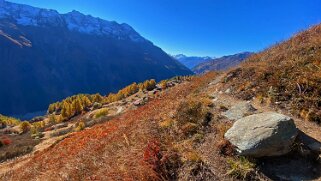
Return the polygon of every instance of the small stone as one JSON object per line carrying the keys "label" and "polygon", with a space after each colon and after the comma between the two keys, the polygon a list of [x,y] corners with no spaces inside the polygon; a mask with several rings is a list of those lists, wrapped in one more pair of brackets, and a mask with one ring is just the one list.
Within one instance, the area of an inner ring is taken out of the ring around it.
{"label": "small stone", "polygon": [[222,116],[224,116],[231,120],[235,120],[233,121],[243,118],[245,116],[251,115],[251,114],[255,113],[256,109],[248,102],[242,102],[233,106],[227,111],[222,113]]}

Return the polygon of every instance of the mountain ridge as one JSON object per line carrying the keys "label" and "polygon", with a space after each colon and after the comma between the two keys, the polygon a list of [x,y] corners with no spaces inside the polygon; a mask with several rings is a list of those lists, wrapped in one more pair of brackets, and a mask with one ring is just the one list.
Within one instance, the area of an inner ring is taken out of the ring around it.
{"label": "mountain ridge", "polygon": [[218,58],[212,59],[199,64],[192,68],[193,72],[200,74],[205,73],[211,71],[217,71],[226,70],[237,65],[245,60],[253,54],[252,52],[243,52],[235,54],[225,56]]}
{"label": "mountain ridge", "polygon": [[172,57],[180,62],[190,69],[191,69],[197,65],[206,61],[213,59],[213,57],[207,56],[189,56],[182,54],[178,54],[176,55],[172,55]]}
{"label": "mountain ridge", "polygon": [[124,39],[129,38],[134,41],[148,41],[137,33],[132,27],[125,23],[120,24],[114,21],[109,21],[99,18],[88,15],[83,14],[78,11],[74,10],[70,12],[61,15],[58,11],[49,9],[38,8],[27,5],[18,4],[9,2],[2,0],[0,3],[0,18],[11,18],[16,20],[17,24],[27,26],[66,26],[69,30],[74,31],[91,34],[102,35],[112,35],[120,39]]}
{"label": "mountain ridge", "polygon": [[[122,87],[133,82],[138,82],[153,78],[157,81],[179,75],[194,74],[180,63],[169,56],[161,49],[145,39],[125,24],[112,26],[110,30],[116,27],[115,31],[106,31],[109,29],[99,29],[102,33],[91,31],[84,32],[81,28],[72,29],[65,24],[52,24],[47,22],[61,22],[60,15],[53,11],[35,8],[37,13],[32,13],[33,7],[15,4],[3,0],[0,5],[0,47],[1,64],[0,71],[0,81],[6,89],[0,89],[0,112],[7,115],[23,114],[45,110],[49,104],[78,93],[100,93],[104,95],[116,91]],[[42,16],[34,21],[26,21],[38,23],[35,25],[24,25],[17,23],[21,18],[21,13],[26,17],[37,17],[44,12],[48,12],[58,16]],[[91,27],[93,23],[89,23],[86,27]],[[72,15],[67,15],[73,20]],[[20,93],[22,89],[26,93]]]}

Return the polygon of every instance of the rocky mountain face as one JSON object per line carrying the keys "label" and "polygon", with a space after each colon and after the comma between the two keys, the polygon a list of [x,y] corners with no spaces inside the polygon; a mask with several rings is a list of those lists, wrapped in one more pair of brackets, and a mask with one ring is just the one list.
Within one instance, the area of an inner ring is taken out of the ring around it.
{"label": "rocky mountain face", "polygon": [[47,109],[48,104],[74,94],[81,93],[96,93],[107,94],[135,81],[141,81],[152,78],[159,80],[179,75],[193,74],[186,67],[166,54],[163,50],[144,38],[128,25],[100,19],[74,11],[66,14],[60,14],[54,10],[41,9],[0,0],[0,80],[1,84],[0,95],[0,112],[4,114],[22,114]]}
{"label": "rocky mountain face", "polygon": [[190,69],[191,69],[197,65],[210,60],[214,58],[208,56],[204,57],[191,56],[187,56],[183,54],[179,54],[177,55],[173,55],[173,59],[174,58]]}
{"label": "rocky mountain face", "polygon": [[211,71],[226,70],[237,65],[246,59],[254,53],[248,52],[242,52],[244,53],[240,53],[232,55],[224,56],[220,58],[212,59],[205,62],[199,64],[192,68],[193,71],[198,74],[205,73]]}

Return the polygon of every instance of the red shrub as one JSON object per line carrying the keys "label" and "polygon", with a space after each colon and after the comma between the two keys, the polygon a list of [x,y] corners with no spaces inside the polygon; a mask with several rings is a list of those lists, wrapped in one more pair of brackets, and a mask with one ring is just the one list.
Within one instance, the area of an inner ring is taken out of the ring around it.
{"label": "red shrub", "polygon": [[5,137],[4,139],[3,137],[1,141],[3,145],[8,145],[12,143],[12,142],[9,138]]}
{"label": "red shrub", "polygon": [[161,161],[162,155],[161,157],[159,142],[157,141],[150,141],[145,149],[144,154],[144,161],[150,165],[153,169],[154,170],[156,171],[160,169]]}

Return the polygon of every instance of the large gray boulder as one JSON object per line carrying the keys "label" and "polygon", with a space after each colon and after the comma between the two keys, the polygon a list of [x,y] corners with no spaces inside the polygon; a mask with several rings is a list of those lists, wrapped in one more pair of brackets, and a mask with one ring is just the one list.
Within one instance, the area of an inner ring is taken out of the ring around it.
{"label": "large gray boulder", "polygon": [[256,110],[250,103],[246,102],[242,102],[233,106],[227,111],[222,113],[222,115],[226,117],[231,120],[237,120],[249,115],[253,114]]}
{"label": "large gray boulder", "polygon": [[278,113],[272,112],[265,113],[257,114],[245,117],[236,121],[232,127],[225,134],[225,138],[232,143],[231,144],[235,146],[237,150],[240,155],[257,157],[268,156],[276,156],[285,154],[289,152],[292,144],[297,136],[298,132],[293,120],[289,117]]}

